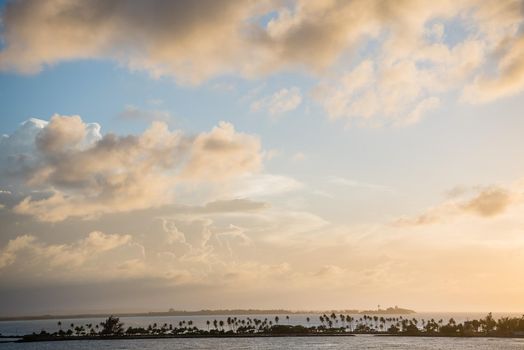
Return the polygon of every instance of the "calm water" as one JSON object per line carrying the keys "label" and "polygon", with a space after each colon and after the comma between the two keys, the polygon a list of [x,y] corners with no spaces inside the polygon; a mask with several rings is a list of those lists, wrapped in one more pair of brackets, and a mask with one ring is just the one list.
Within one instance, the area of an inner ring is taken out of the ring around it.
{"label": "calm water", "polygon": [[[17,344],[13,343],[0,343],[0,350],[19,349],[27,350],[38,349],[76,350],[91,349],[160,349],[304,349],[426,349],[430,350],[445,349],[473,349],[477,350],[492,349],[511,350],[515,349],[524,350],[524,339],[507,339],[485,338],[470,339],[448,338],[379,337],[359,335],[354,337],[276,338],[232,338],[184,339],[122,340],[102,341],[77,341]],[[165,317],[122,317],[121,321],[127,326],[145,326],[156,323],[160,326],[166,323],[176,325],[183,320],[192,320],[195,326],[207,330],[206,320],[225,320],[228,316],[195,316],[187,317],[167,316]],[[0,333],[4,335],[13,335],[26,334],[43,330],[50,332],[58,331],[57,320],[37,320],[31,321],[0,322]],[[469,313],[419,313],[402,316],[408,318],[444,320],[446,323],[452,316],[458,323],[470,319],[485,317],[485,314]],[[278,315],[282,324],[297,324],[308,325],[306,318],[310,317],[309,326],[319,325],[318,315],[291,315],[288,322],[285,315]],[[103,318],[91,319],[62,319],[62,328],[67,329],[71,323],[76,325],[95,324],[102,322]],[[250,315],[234,317],[242,319],[246,317],[273,320],[276,315]],[[502,316],[522,316],[519,314],[494,314],[495,319]],[[397,317],[400,315],[387,315],[386,317]],[[363,315],[352,315],[357,319]]]}
{"label": "calm water", "polygon": [[[165,324],[171,324],[175,327],[178,327],[178,323],[183,320],[188,321],[193,321],[193,325],[201,329],[207,329],[206,321],[221,320],[226,321],[227,316],[163,316],[161,317],[121,317],[120,319],[125,325],[124,329],[129,326],[137,327],[138,326],[146,327],[151,324],[156,323],[159,327]],[[59,330],[57,323],[60,320],[35,320],[33,321],[16,321],[0,322],[0,334],[5,335],[22,335],[43,330],[51,333]],[[299,314],[289,315],[289,322],[286,318],[286,314],[281,315],[259,315],[233,316],[240,319],[251,318],[266,319],[274,321],[275,316],[280,318],[279,324],[285,324],[311,326],[320,326],[319,315],[309,314]],[[417,313],[410,315],[383,315],[383,317],[394,317],[415,318],[419,321],[433,319],[438,320],[443,319],[445,324],[450,318],[454,318],[458,322],[462,322],[466,320],[485,318],[486,313]],[[80,319],[61,319],[62,325],[62,329],[67,330],[72,322],[75,325],[98,324],[104,320],[104,318],[84,318]],[[498,318],[504,316],[519,317],[523,314],[515,313],[493,313],[494,318]],[[357,320],[364,315],[354,314],[353,317]],[[311,319],[307,323],[307,317]]]}
{"label": "calm water", "polygon": [[354,350],[367,349],[400,349],[433,350],[447,349],[472,350],[524,350],[524,339],[496,339],[492,338],[474,339],[441,338],[378,337],[361,335],[353,337],[277,338],[254,338],[232,339],[228,338],[216,339],[170,339],[136,340],[92,341],[77,341],[17,344],[13,343],[5,344],[0,344],[0,350],[31,350],[35,349],[64,350],[70,349],[77,350],[93,350],[110,349],[128,350],[142,349],[146,350],[183,349],[251,349],[259,350],[274,349],[350,349]]}

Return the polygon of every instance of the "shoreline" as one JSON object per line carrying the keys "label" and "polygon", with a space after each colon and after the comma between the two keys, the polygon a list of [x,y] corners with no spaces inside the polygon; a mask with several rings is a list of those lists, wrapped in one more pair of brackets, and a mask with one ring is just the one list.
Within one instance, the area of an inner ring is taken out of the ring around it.
{"label": "shoreline", "polygon": [[[57,332],[50,333],[42,329],[40,333],[33,332],[17,337],[12,335],[6,336],[19,342],[90,340],[116,339],[120,340],[131,339],[204,338],[257,338],[280,337],[325,337],[356,336],[415,337],[450,338],[524,338],[524,315],[520,318],[511,318],[505,317],[495,320],[490,312],[485,318],[457,323],[452,317],[445,325],[442,319],[438,320],[431,319],[426,321],[422,319],[420,328],[418,319],[391,318],[364,316],[357,320],[348,315],[322,315],[318,317],[322,325],[307,327],[300,325],[278,324],[281,319],[276,315],[273,320],[252,318],[240,319],[236,317],[229,317],[225,320],[206,320],[207,331],[194,326],[193,321],[182,320],[176,325],[165,323],[161,325],[154,323],[147,326],[131,327],[125,328],[125,324],[117,317],[111,315],[103,322],[96,324],[75,325],[71,323],[67,331],[62,330],[60,320],[57,324],[61,329]],[[307,322],[311,321],[308,316]]]}
{"label": "shoreline", "polygon": [[268,338],[291,337],[317,337],[321,336],[338,337],[351,337],[356,335],[350,333],[344,334],[345,333],[334,334],[336,333],[328,334],[306,334],[295,333],[291,334],[223,334],[209,335],[189,334],[185,335],[181,334],[177,335],[159,335],[115,336],[105,336],[101,337],[99,336],[59,337],[40,337],[38,335],[34,338],[26,336],[20,337],[13,342],[36,342],[71,341],[80,340],[78,341],[87,340],[127,340],[150,339],[175,339],[179,338],[184,339],[201,338],[199,339],[208,338]]}
{"label": "shoreline", "polygon": [[94,336],[50,337],[33,336],[13,337],[2,336],[5,338],[15,339],[11,342],[21,343],[32,342],[78,341],[95,340],[124,340],[157,339],[201,339],[210,338],[214,339],[219,338],[272,338],[295,337],[344,337],[365,336],[388,337],[407,337],[440,338],[489,338],[520,339],[524,338],[524,335],[457,335],[427,334],[386,334],[360,333],[356,334],[352,333],[337,333],[315,334],[307,334],[293,333],[291,334],[233,334],[207,335],[189,334],[185,335],[181,334],[177,335],[159,335],[125,336]]}

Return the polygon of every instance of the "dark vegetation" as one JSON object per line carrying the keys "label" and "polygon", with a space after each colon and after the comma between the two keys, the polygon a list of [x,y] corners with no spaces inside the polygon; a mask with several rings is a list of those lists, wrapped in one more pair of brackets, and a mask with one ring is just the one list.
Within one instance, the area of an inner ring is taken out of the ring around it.
{"label": "dark vegetation", "polygon": [[91,324],[79,325],[71,324],[64,330],[60,321],[57,324],[60,331],[53,333],[49,333],[43,330],[39,333],[24,336],[22,341],[38,341],[61,340],[127,338],[186,337],[235,337],[258,336],[310,336],[325,335],[336,336],[363,334],[409,336],[441,336],[464,337],[486,336],[493,337],[524,337],[524,316],[515,318],[503,317],[497,320],[493,318],[491,313],[481,319],[458,323],[452,318],[446,323],[442,320],[419,320],[414,318],[369,316],[355,317],[348,315],[331,313],[318,316],[319,325],[309,326],[311,319],[307,317],[307,326],[290,324],[290,317],[286,315],[284,320],[276,316],[272,319],[246,318],[229,317],[225,320],[207,320],[205,329],[197,328],[191,320],[183,320],[174,325],[165,323],[161,325],[155,323],[146,327],[125,327],[118,317],[110,316],[105,321],[95,325]]}

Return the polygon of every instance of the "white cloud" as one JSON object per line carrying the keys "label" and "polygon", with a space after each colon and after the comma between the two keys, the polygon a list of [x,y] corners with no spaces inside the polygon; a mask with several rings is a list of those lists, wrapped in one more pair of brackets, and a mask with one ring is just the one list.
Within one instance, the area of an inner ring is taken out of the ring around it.
{"label": "white cloud", "polygon": [[[347,290],[351,290],[354,303],[360,305],[376,298],[388,298],[392,289],[402,291],[406,301],[416,303],[412,308],[421,308],[427,300],[419,295],[437,290],[430,298],[444,305],[450,296],[459,297],[458,306],[471,299],[471,291],[480,289],[483,305],[492,293],[508,293],[494,288],[478,288],[489,278],[504,284],[509,283],[517,289],[515,296],[524,290],[522,283],[511,284],[522,265],[522,217],[517,210],[511,222],[499,214],[491,220],[477,221],[463,214],[459,220],[438,226],[426,225],[407,230],[384,225],[336,226],[311,213],[287,210],[283,208],[269,208],[257,211],[208,211],[176,213],[163,219],[161,230],[152,230],[145,236],[111,235],[99,232],[67,243],[46,243],[31,236],[20,236],[0,247],[1,278],[12,286],[29,286],[51,283],[62,289],[69,284],[103,282],[112,288],[112,283],[130,279],[137,290],[152,283],[160,298],[171,300],[173,288],[188,289],[189,298],[198,305],[213,297],[220,303],[238,303],[238,295],[245,296],[244,302],[252,303],[253,298],[275,291],[301,297],[289,307],[307,308],[319,293],[329,296],[330,302],[319,307],[335,307],[347,299]],[[458,202],[473,204],[478,196],[473,188],[473,195]],[[274,303],[274,295],[270,294],[261,305]],[[478,202],[470,208],[483,208]],[[308,289],[311,294],[297,293]]]}
{"label": "white cloud", "polygon": [[349,187],[356,188],[360,188],[378,191],[391,192],[395,191],[391,188],[386,186],[359,181],[347,178],[336,176],[331,176],[327,178],[329,182],[336,185]]}
{"label": "white cloud", "polygon": [[[5,44],[0,54],[0,68],[27,73],[37,72],[46,66],[69,60],[100,58],[114,60],[133,69],[146,70],[153,76],[171,76],[183,83],[197,83],[220,75],[235,74],[247,77],[263,76],[284,70],[305,71],[320,79],[315,96],[331,118],[340,118],[366,125],[409,124],[421,119],[439,97],[446,92],[459,92],[467,102],[480,103],[519,93],[524,87],[523,39],[521,27],[524,19],[521,2],[517,0],[487,1],[446,1],[431,2],[409,1],[387,3],[374,0],[340,1],[296,0],[283,3],[270,1],[233,3],[221,0],[189,2],[175,1],[149,1],[144,4],[123,0],[115,4],[101,1],[88,5],[79,0],[64,1],[54,0],[44,2],[27,0],[8,3],[2,19],[5,29],[2,34]],[[253,109],[266,109],[274,116],[297,108],[302,98],[296,87],[281,90],[253,104]],[[447,40],[448,26],[459,26],[465,30],[452,41]]]}
{"label": "white cloud", "polygon": [[415,107],[409,114],[401,123],[403,126],[414,124],[420,121],[423,115],[432,110],[436,108],[440,105],[440,100],[435,97],[429,97],[419,102]]}
{"label": "white cloud", "polygon": [[[519,36],[514,29],[523,22],[522,12],[514,1],[502,1],[499,7],[492,2],[441,2],[434,4],[425,4],[413,2],[403,3],[405,12],[400,10],[403,6],[387,9],[396,12],[397,17],[388,24],[383,25],[377,35],[372,35],[376,41],[377,49],[363,55],[351,69],[340,65],[332,77],[322,78],[314,94],[331,119],[344,119],[348,123],[372,126],[393,125],[405,126],[420,121],[427,112],[436,108],[442,94],[457,91],[464,94],[468,101],[476,103],[495,99],[507,93],[516,93],[523,86],[518,67]],[[466,28],[466,32],[457,43],[448,43],[445,39],[446,25],[451,22],[458,22]],[[508,47],[508,54],[498,62],[493,62],[494,53],[507,43],[509,36],[515,45]],[[494,65],[498,65],[499,77],[493,77],[491,83],[484,76]],[[504,73],[505,66],[515,70],[511,75]],[[487,11],[489,20],[479,17]],[[437,20],[446,22],[433,22]]]}
{"label": "white cloud", "polygon": [[25,236],[20,236],[15,239],[9,241],[5,247],[0,251],[0,269],[1,269],[14,263],[16,259],[16,255],[18,251],[23,249],[32,243],[35,239],[35,237],[27,235],[23,235]]}
{"label": "white cloud", "polygon": [[401,227],[412,227],[421,226],[445,222],[452,218],[466,214],[474,215],[483,218],[490,218],[501,215],[508,210],[511,206],[515,206],[522,202],[522,191],[516,184],[513,187],[505,188],[498,186],[477,187],[473,188],[469,191],[465,190],[457,193],[453,198],[425,211],[424,213],[413,217],[402,217],[394,221],[394,225]]}
{"label": "white cloud", "polygon": [[300,105],[302,101],[302,96],[300,92],[300,89],[296,87],[288,88],[284,88],[278,91],[271,95],[255,101],[251,104],[251,108],[253,111],[266,110],[273,116],[279,115],[296,109]]}
{"label": "white cloud", "polygon": [[107,234],[95,231],[89,234],[86,238],[72,244],[46,244],[38,242],[36,237],[29,235],[23,235],[9,241],[6,246],[0,250],[0,269],[15,263],[17,259],[21,258],[21,254],[28,251],[30,255],[26,261],[36,265],[43,263],[47,264],[51,267],[68,268],[76,268],[81,266],[89,260],[96,259],[99,254],[109,251],[128,244],[131,242],[131,236],[127,235]]}
{"label": "white cloud", "polygon": [[0,144],[2,187],[10,188],[17,187],[23,194],[36,190],[47,192],[43,197],[28,196],[13,209],[17,213],[33,215],[43,221],[60,221],[72,216],[87,217],[108,213],[142,209],[174,203],[177,186],[204,183],[211,187],[221,188],[229,179],[257,172],[261,168],[262,155],[258,137],[237,132],[231,124],[223,122],[210,131],[194,136],[185,135],[180,131],[171,132],[164,123],[156,122],[141,135],[118,136],[110,134],[101,137],[99,124],[84,124],[79,116],[72,117],[55,115],[49,123],[30,119],[11,135],[3,138]]}
{"label": "white cloud", "polygon": [[264,197],[278,195],[288,192],[295,191],[301,189],[305,185],[293,178],[281,175],[263,174],[257,174],[255,175],[250,175],[239,178],[233,186],[232,194],[237,197]]}

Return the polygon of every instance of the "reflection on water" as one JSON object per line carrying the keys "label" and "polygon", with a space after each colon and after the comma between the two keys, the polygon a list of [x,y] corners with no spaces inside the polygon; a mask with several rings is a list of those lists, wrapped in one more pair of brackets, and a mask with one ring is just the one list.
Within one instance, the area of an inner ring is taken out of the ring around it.
{"label": "reflection on water", "polygon": [[203,349],[254,349],[258,350],[281,349],[351,349],[355,350],[372,349],[404,349],[427,350],[447,349],[472,350],[524,350],[524,339],[467,338],[425,338],[403,337],[380,337],[363,335],[352,337],[325,337],[303,338],[299,337],[283,338],[253,338],[173,339],[129,340],[94,341],[72,341],[40,343],[20,343],[0,344],[0,350],[37,350],[44,349],[68,350],[109,349],[132,350]]}

